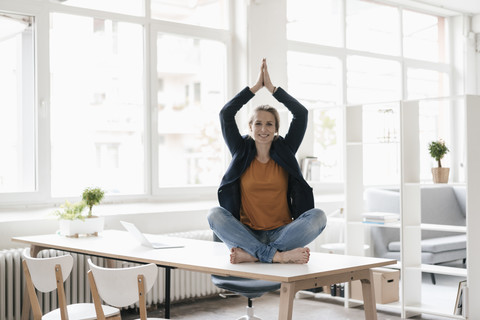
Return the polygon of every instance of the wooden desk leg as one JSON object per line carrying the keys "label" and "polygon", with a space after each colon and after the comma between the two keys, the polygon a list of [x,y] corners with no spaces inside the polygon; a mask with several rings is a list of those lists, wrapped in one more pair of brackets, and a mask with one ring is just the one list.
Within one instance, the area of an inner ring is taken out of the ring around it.
{"label": "wooden desk leg", "polygon": [[50,248],[35,245],[31,245],[30,249],[30,253],[31,257],[37,257],[39,252],[43,250],[46,250]]}
{"label": "wooden desk leg", "polygon": [[107,268],[116,268],[116,260],[112,259],[105,258]]}
{"label": "wooden desk leg", "polygon": [[372,320],[377,320],[376,304],[375,297],[373,282],[373,275],[372,270],[369,270],[368,275],[368,279],[361,279],[362,287],[362,291],[364,302],[365,319]]}
{"label": "wooden desk leg", "polygon": [[296,291],[295,288],[295,283],[282,283],[280,290],[280,300],[279,313],[278,320],[291,320],[293,311],[293,304]]}

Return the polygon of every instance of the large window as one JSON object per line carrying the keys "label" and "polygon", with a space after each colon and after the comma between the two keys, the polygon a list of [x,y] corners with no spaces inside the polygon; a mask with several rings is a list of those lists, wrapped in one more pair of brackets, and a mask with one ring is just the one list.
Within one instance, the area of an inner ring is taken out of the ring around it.
{"label": "large window", "polygon": [[449,77],[447,72],[442,72],[434,70],[415,68],[408,68],[407,73],[407,99],[417,99],[448,96],[449,94]]}
{"label": "large window", "polygon": [[33,17],[0,12],[0,95],[1,99],[0,108],[0,193],[29,192],[36,190],[36,145],[35,141],[36,133],[34,80],[35,76],[34,69],[34,21]]}
{"label": "large window", "polygon": [[51,80],[51,190],[52,196],[70,196],[80,194],[83,189],[90,186],[100,186],[110,194],[140,194],[145,192],[145,144],[144,93],[143,30],[142,25],[118,22],[111,20],[54,13],[52,17],[50,56]]}
{"label": "large window", "polygon": [[398,12],[397,8],[378,4],[374,2],[361,0],[348,0],[346,11],[346,43],[348,48],[364,51],[393,55],[400,55],[400,43],[399,39],[400,31]]}
{"label": "large window", "polygon": [[333,46],[341,46],[343,41],[341,19],[341,1],[335,0],[297,0],[287,2],[287,39],[293,40]]}
{"label": "large window", "polygon": [[[348,105],[363,105],[363,149],[365,158],[364,179],[365,184],[386,184],[398,182],[400,166],[398,162],[399,148],[399,126],[400,100],[442,97],[449,95],[450,67],[448,63],[447,19],[436,16],[404,9],[398,6],[363,0],[329,1],[307,1],[287,0],[288,15],[287,32],[289,42],[288,63],[289,89],[299,93],[301,97],[313,110],[314,137],[310,155],[318,159],[319,170],[315,171],[318,178],[309,178],[322,182],[342,181],[343,163],[342,129],[343,117],[342,108]],[[427,125],[432,122],[425,112],[420,120],[422,128],[429,128],[429,138],[445,135],[445,123],[437,120],[435,128]],[[428,176],[427,165],[422,165],[422,176]],[[317,12],[321,12],[319,19],[313,19]],[[328,35],[332,35],[336,40],[331,39]]]}
{"label": "large window", "polygon": [[[228,163],[229,155],[226,151],[219,126],[218,113],[230,95],[251,79],[249,60],[264,48],[250,32],[263,30],[254,13],[263,5],[254,1],[246,7],[235,0],[177,1],[167,0],[24,0],[1,2],[0,27],[0,167],[0,203],[63,202],[64,198],[78,197],[85,187],[99,186],[106,191],[107,200],[185,198],[216,197],[212,186],[217,186]],[[283,59],[286,53],[287,65],[275,66],[275,78],[309,109],[309,126],[299,154],[318,158],[309,179],[319,183],[340,184],[344,178],[344,110],[349,105],[364,104],[365,154],[377,154],[390,147],[389,155],[378,156],[371,166],[363,169],[374,177],[364,177],[367,183],[384,183],[398,176],[398,164],[394,162],[397,144],[399,100],[445,97],[451,93],[450,84],[454,79],[449,54],[449,19],[378,1],[360,0],[282,0],[273,14],[286,15],[274,20],[285,24],[268,44],[267,56],[273,52]],[[435,113],[422,109],[421,128],[428,128],[428,138],[453,136],[445,134],[444,110]]]}
{"label": "large window", "polygon": [[288,54],[288,80],[289,90],[295,93],[296,97],[306,106],[313,109],[309,116],[313,118],[314,136],[314,148],[313,152],[317,157],[317,161],[307,177],[311,181],[334,182],[341,182],[342,172],[342,151],[341,134],[343,129],[342,111],[339,105],[342,101],[341,62],[339,58],[291,51]]}
{"label": "large window", "polygon": [[163,200],[174,194],[180,199],[193,198],[191,193],[176,187],[187,187],[203,195],[219,183],[226,166],[225,151],[217,115],[226,100],[228,47],[232,42],[229,27],[229,0],[188,1],[142,0],[70,0],[66,1],[26,0],[21,3],[10,2],[7,9],[25,14],[0,13],[0,149],[0,203],[62,202],[66,199],[78,199],[85,187],[99,187],[106,191],[106,201],[155,197]]}
{"label": "large window", "polygon": [[448,62],[447,49],[447,27],[445,18],[421,13],[404,10],[403,13],[403,48],[405,57],[424,60],[434,62]]}
{"label": "large window", "polygon": [[369,102],[401,100],[401,67],[398,62],[389,60],[372,58],[355,55],[347,57],[347,104],[355,104]]}
{"label": "large window", "polygon": [[225,101],[226,46],[221,42],[159,33],[157,37],[158,131],[158,156],[159,186],[217,185],[224,170],[223,161],[223,142],[219,125],[218,114]]}

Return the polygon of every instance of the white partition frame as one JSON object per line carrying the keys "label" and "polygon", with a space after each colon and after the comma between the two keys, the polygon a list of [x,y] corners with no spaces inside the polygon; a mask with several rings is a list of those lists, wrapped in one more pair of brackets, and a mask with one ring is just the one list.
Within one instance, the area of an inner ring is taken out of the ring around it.
{"label": "white partition frame", "polygon": [[400,120],[401,154],[401,169],[400,202],[401,222],[400,239],[402,244],[401,251],[401,261],[402,267],[401,272],[402,284],[402,317],[409,317],[419,313],[411,311],[410,307],[418,307],[421,303],[422,272],[421,271],[421,220],[420,177],[419,154],[420,150],[419,139],[419,101],[401,102]]}
{"label": "white partition frame", "polygon": [[352,255],[362,256],[365,254],[364,245],[364,230],[362,222],[362,214],[364,210],[363,199],[363,121],[359,120],[363,118],[363,105],[346,106],[344,113],[345,119],[345,135],[346,139],[345,148],[345,212],[346,221],[345,230],[346,237],[345,254]]}
{"label": "white partition frame", "polygon": [[467,191],[466,202],[467,214],[467,276],[466,319],[480,319],[480,303],[478,302],[480,298],[480,257],[477,246],[480,239],[478,229],[480,224],[480,149],[478,140],[480,136],[480,127],[479,123],[480,117],[480,96],[466,96],[466,108],[465,117],[466,141],[467,173],[466,177]]}
{"label": "white partition frame", "polygon": [[[400,107],[400,148],[401,160],[400,197],[400,221],[401,259],[398,265],[401,270],[401,301],[388,310],[400,310],[401,318],[407,318],[423,313],[458,319],[480,319],[480,304],[477,302],[480,298],[480,257],[475,246],[480,240],[478,230],[480,226],[480,158],[480,144],[477,140],[480,135],[480,96],[468,95],[435,99],[402,101]],[[448,100],[465,118],[460,121],[466,138],[466,204],[467,220],[466,227],[421,224],[421,207],[420,150],[420,106],[422,101]],[[364,255],[364,225],[362,221],[364,184],[363,167],[363,105],[344,106],[345,134],[345,202],[346,234],[345,253],[351,255]],[[467,233],[467,269],[421,264],[421,234],[422,230],[438,230]],[[429,306],[422,303],[422,272],[428,272],[468,278],[467,284],[464,315],[453,315],[454,300],[449,311],[451,306]],[[345,306],[354,306],[347,298]]]}

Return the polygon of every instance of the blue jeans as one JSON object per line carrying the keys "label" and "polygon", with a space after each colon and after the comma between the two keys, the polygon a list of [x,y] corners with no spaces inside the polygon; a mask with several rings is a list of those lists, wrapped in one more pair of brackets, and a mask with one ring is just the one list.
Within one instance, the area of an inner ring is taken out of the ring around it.
{"label": "blue jeans", "polygon": [[305,246],[311,242],[323,231],[326,226],[327,219],[325,214],[322,210],[314,208],[305,212],[298,218],[288,224],[272,230],[254,230],[243,224],[238,220],[227,210],[221,207],[215,207],[210,210],[208,216],[208,221],[212,230],[230,249],[238,247],[255,257],[261,262],[271,263],[276,252],[279,251],[286,251]]}

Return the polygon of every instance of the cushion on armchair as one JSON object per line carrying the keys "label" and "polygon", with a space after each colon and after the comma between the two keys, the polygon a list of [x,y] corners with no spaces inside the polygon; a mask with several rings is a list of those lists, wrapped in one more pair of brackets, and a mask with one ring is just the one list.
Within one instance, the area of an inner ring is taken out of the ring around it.
{"label": "cushion on armchair", "polygon": [[[421,241],[421,251],[424,252],[438,253],[440,252],[456,250],[462,249],[466,249],[466,235],[466,234],[453,236],[425,239]],[[400,241],[393,241],[388,244],[388,250],[393,251],[400,252]]]}

